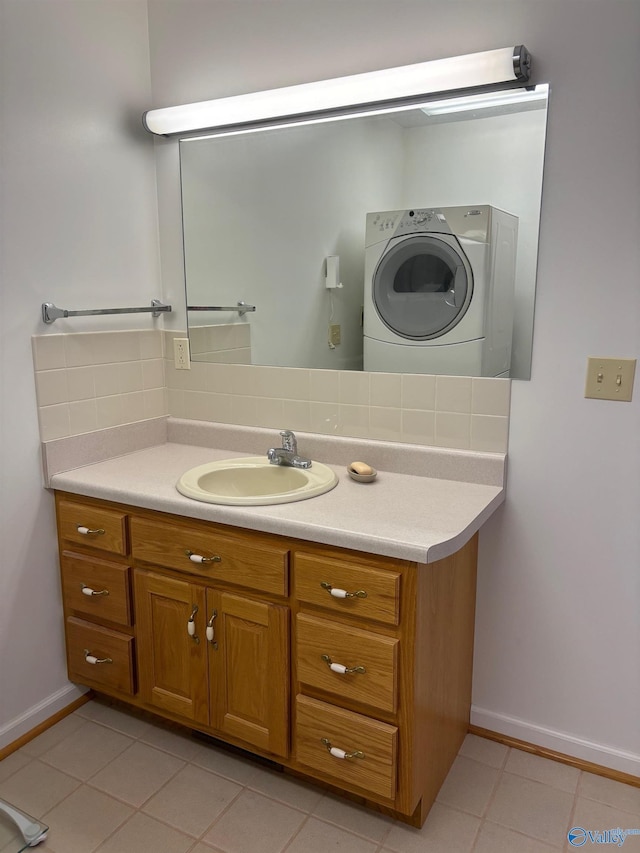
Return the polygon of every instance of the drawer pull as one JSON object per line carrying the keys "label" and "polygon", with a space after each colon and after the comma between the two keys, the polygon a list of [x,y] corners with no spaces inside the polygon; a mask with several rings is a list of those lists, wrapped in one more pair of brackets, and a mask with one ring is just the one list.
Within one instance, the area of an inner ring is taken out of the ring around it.
{"label": "drawer pull", "polygon": [[218,645],[215,639],[215,627],[214,623],[217,616],[217,610],[214,609],[212,614],[207,624],[206,631],[206,637],[209,643],[213,646],[214,650],[218,650]]}
{"label": "drawer pull", "polygon": [[366,598],[368,593],[364,590],[358,590],[354,592],[349,592],[343,589],[335,588],[330,584],[326,582],[321,582],[320,586],[327,591],[333,597],[342,599],[347,598]]}
{"label": "drawer pull", "polygon": [[210,557],[206,557],[197,554],[186,548],[185,553],[192,562],[197,563],[214,563],[221,562],[222,558],[220,556],[216,555]]}
{"label": "drawer pull", "polygon": [[105,529],[101,528],[92,529],[85,526],[77,525],[77,532],[83,535],[105,535]]}
{"label": "drawer pull", "polygon": [[331,755],[342,760],[364,759],[365,755],[362,751],[358,750],[348,753],[336,747],[333,747],[330,741],[325,738],[321,738],[321,742],[326,748]]}
{"label": "drawer pull", "polygon": [[195,616],[199,609],[197,605],[194,605],[190,617],[189,617],[187,629],[188,629],[188,634],[198,645],[200,641],[196,633]]}
{"label": "drawer pull", "polygon": [[84,650],[85,658],[85,662],[92,665],[103,664],[112,664],[113,660],[110,658],[106,658],[100,659],[90,653],[91,652],[87,649]]}
{"label": "drawer pull", "polygon": [[345,665],[333,662],[329,655],[323,654],[321,658],[329,667],[334,672],[341,674],[351,674],[356,673],[363,674],[367,672],[364,666],[359,665],[351,667],[346,667]]}
{"label": "drawer pull", "polygon": [[102,595],[109,596],[109,590],[107,589],[96,591],[82,583],[81,585],[82,593],[88,596],[104,596]]}

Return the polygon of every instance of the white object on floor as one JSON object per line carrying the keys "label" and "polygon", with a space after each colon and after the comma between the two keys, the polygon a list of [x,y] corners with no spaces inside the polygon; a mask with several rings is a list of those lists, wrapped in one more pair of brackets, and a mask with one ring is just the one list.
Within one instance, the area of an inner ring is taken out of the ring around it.
{"label": "white object on floor", "polygon": [[41,823],[30,816],[0,799],[0,811],[4,813],[16,824],[29,847],[34,847],[46,839],[49,827]]}

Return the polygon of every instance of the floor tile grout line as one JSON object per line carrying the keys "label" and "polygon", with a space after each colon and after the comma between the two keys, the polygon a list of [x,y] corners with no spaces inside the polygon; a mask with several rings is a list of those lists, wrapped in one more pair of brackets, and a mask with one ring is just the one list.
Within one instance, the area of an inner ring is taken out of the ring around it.
{"label": "floor tile grout line", "polygon": [[246,789],[243,785],[240,790],[226,806],[221,811],[207,827],[204,831],[197,836],[197,842],[207,843],[203,841],[205,835],[207,835],[211,830],[231,808],[240,798]]}
{"label": "floor tile grout line", "polygon": [[[169,779],[168,779],[157,789],[142,802],[138,805],[122,799],[118,795],[92,784],[93,779],[97,776],[100,771],[83,783],[93,790],[111,797],[121,803],[137,810],[141,810],[155,796],[185,768],[186,763],[183,763],[183,766],[175,770]],[[102,769],[106,769],[111,762]]]}
{"label": "floor tile grout line", "polygon": [[[133,746],[133,742],[123,747],[123,749],[106,762],[103,766],[94,772],[89,776],[85,778],[81,778],[76,776],[68,770],[64,770],[51,762],[45,760],[45,756],[52,750],[48,750],[39,759],[43,763],[52,768],[67,775],[77,779],[84,784],[88,783],[92,779],[99,773]],[[54,749],[67,739],[65,738],[50,749]]]}
{"label": "floor tile grout line", "polygon": [[[38,820],[44,821],[44,819],[47,815],[61,804],[65,800],[79,789],[83,784],[83,782],[75,777],[71,776],[68,774],[63,774],[66,775],[74,781],[78,783],[75,788],[63,797],[56,803],[40,815],[32,815]],[[20,804],[12,803],[14,805],[18,808],[22,808]],[[34,761],[38,761],[38,759],[34,759]]]}
{"label": "floor tile grout line", "polygon": [[303,829],[309,821],[311,817],[311,813],[308,813],[303,820],[298,828],[291,837],[281,849],[280,853],[285,853],[291,846],[295,839],[299,836]]}
{"label": "floor tile grout line", "polygon": [[481,816],[482,822],[486,818],[492,805],[496,798],[500,783],[504,776],[506,764],[512,749],[509,748],[504,760],[503,765],[499,772],[492,791],[489,797]]}
{"label": "floor tile grout line", "polygon": [[[556,847],[540,837],[529,835],[500,822],[496,818],[490,819],[488,815],[490,808],[490,804],[488,804],[486,812],[482,819],[483,824],[487,822],[494,825],[501,827],[524,837],[540,843],[546,844],[552,848]],[[506,774],[507,776],[512,775],[543,787],[557,791],[563,790],[536,779],[520,776],[504,769],[501,774],[494,790],[491,800],[494,800],[499,786],[500,779]],[[573,792],[562,791],[562,792],[573,796],[572,806],[569,814],[572,815],[575,805],[577,794]],[[564,847],[564,842],[563,845],[555,849],[562,850]]]}
{"label": "floor tile grout line", "polygon": [[132,813],[105,838],[100,841],[97,847],[94,847],[92,853],[99,853],[100,849],[108,841],[116,835],[125,825],[131,821],[138,812],[139,811],[134,809]]}
{"label": "floor tile grout line", "polygon": [[[568,842],[568,836],[569,832],[575,825],[575,816],[577,808],[579,796],[578,792],[579,784],[577,785],[574,797],[571,810],[570,810],[568,822],[566,829],[564,841],[562,849],[566,849]],[[582,770],[581,772],[581,778],[582,776]]]}
{"label": "floor tile grout line", "polygon": [[[53,810],[59,807],[62,803],[80,790],[80,788],[85,787],[85,783],[81,782],[80,785],[64,797],[54,806],[50,809],[39,819],[46,823],[47,823],[46,818]],[[131,814],[107,837],[110,837],[125,823],[135,814],[135,809],[133,809]],[[96,853],[98,847],[102,845],[106,839],[103,839],[99,841],[97,846],[93,847],[91,851],[86,851],[86,853]],[[116,801],[122,804],[121,801]],[[129,806],[127,807],[131,808],[133,807]],[[54,829],[54,835],[55,833],[55,827]]]}
{"label": "floor tile grout line", "polygon": [[551,843],[525,833],[512,827],[508,827],[496,821],[487,818],[482,821],[480,829],[486,825],[497,827],[501,829],[505,829],[523,839],[545,845],[555,851],[560,851],[564,849],[564,842],[561,842],[560,846]]}
{"label": "floor tile grout line", "polygon": [[[326,818],[311,812],[307,816],[323,823],[341,830],[356,837],[374,844],[384,843],[351,829],[350,829],[342,824],[336,823]],[[387,838],[392,827],[390,827],[385,831],[384,839]]]}

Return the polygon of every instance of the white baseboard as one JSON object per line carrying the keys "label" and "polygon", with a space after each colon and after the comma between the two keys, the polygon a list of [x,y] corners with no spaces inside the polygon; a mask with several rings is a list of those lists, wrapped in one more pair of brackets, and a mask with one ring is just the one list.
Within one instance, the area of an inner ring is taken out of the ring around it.
{"label": "white baseboard", "polygon": [[87,688],[81,688],[73,684],[69,684],[27,710],[19,716],[9,721],[0,727],[0,749],[9,745],[69,705],[75,700],[87,692]]}
{"label": "white baseboard", "polygon": [[592,742],[565,732],[553,730],[528,721],[472,706],[470,722],[474,725],[576,758],[618,771],[640,777],[640,755],[616,748],[610,745]]}

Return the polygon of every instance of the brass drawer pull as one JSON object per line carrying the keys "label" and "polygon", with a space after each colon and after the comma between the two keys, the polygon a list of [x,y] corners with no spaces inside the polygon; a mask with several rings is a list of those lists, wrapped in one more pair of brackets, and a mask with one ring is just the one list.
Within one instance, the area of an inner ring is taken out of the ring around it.
{"label": "brass drawer pull", "polygon": [[90,653],[91,652],[87,649],[84,650],[85,658],[85,662],[92,665],[101,664],[112,664],[113,660],[110,658],[106,658],[100,659]]}
{"label": "brass drawer pull", "polygon": [[109,596],[109,590],[105,589],[97,591],[93,589],[82,583],[81,585],[82,593],[88,596]]}
{"label": "brass drawer pull", "polygon": [[321,582],[320,586],[327,591],[333,597],[342,599],[347,598],[367,598],[367,592],[361,589],[354,592],[349,592],[343,589],[333,587],[332,585],[326,582]]}
{"label": "brass drawer pull", "polygon": [[363,674],[367,672],[364,666],[359,665],[351,667],[347,667],[338,663],[334,663],[328,655],[322,653],[321,658],[329,667],[332,671],[341,674],[349,674],[356,673]]}
{"label": "brass drawer pull", "polygon": [[321,742],[332,756],[343,760],[364,759],[365,755],[362,751],[358,750],[348,753],[336,747],[333,747],[330,741],[326,738],[321,738]]}
{"label": "brass drawer pull", "polygon": [[77,525],[77,532],[83,535],[105,535],[105,529],[101,528],[92,529],[81,525]]}
{"label": "brass drawer pull", "polygon": [[188,621],[188,635],[193,639],[196,644],[199,644],[200,640],[196,633],[195,616],[199,609],[197,605],[193,605],[192,611]]}
{"label": "brass drawer pull", "polygon": [[185,552],[186,556],[193,562],[198,563],[216,563],[221,562],[222,558],[220,556],[216,555],[210,557],[206,557],[197,554],[186,548]]}
{"label": "brass drawer pull", "polygon": [[217,611],[215,608],[210,618],[207,623],[206,632],[206,637],[209,643],[213,646],[214,650],[218,650],[218,645],[215,639],[215,626],[214,622],[217,617]]}

